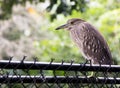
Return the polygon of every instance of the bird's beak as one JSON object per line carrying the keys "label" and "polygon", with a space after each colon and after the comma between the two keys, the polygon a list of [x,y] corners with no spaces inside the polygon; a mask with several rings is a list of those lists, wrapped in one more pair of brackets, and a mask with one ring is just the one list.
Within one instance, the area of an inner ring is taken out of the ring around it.
{"label": "bird's beak", "polygon": [[66,24],[62,25],[56,28],[55,30],[63,29],[69,27],[67,26],[69,25]]}

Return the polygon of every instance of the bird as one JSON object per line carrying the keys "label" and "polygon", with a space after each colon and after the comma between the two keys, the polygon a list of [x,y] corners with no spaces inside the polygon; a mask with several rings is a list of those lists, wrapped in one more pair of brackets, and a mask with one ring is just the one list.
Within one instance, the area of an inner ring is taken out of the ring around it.
{"label": "bird", "polygon": [[56,30],[63,29],[68,30],[72,39],[78,47],[79,48],[82,55],[86,60],[91,61],[92,64],[108,65],[112,65],[113,63],[112,57],[109,46],[108,45],[106,41],[100,32],[92,25],[88,22],[82,19],[78,18],[71,18],[73,19],[69,19],[66,24],[64,24],[56,28]]}

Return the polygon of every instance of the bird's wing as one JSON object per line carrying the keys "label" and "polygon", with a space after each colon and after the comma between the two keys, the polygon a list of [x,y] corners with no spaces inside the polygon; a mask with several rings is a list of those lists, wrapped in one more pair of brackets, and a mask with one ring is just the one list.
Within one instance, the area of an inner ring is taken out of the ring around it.
{"label": "bird's wing", "polygon": [[[87,42],[82,42],[87,44],[86,45],[84,48],[86,49],[84,49],[84,53],[87,53],[85,54],[89,56],[87,57],[91,57],[91,59],[94,59],[94,63],[108,64],[112,64],[112,58],[111,53],[106,41],[105,41],[103,37],[98,31],[99,30],[97,30],[90,24],[86,22],[84,22],[84,29],[88,31],[86,32],[90,32],[87,34],[89,35],[88,40]],[[85,45],[84,43],[83,45]]]}

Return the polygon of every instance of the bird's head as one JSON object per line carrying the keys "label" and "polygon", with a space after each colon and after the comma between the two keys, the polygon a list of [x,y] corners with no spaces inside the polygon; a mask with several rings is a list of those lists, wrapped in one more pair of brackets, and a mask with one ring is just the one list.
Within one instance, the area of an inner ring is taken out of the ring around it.
{"label": "bird's head", "polygon": [[85,22],[84,20],[76,18],[75,18],[68,20],[67,23],[56,28],[56,30],[62,29],[66,29],[69,30],[73,29],[74,26],[80,23]]}

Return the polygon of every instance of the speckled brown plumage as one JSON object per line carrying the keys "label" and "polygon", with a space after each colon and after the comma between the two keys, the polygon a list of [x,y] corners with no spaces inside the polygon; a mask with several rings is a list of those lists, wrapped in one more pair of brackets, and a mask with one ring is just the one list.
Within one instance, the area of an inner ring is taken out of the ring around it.
{"label": "speckled brown plumage", "polygon": [[91,60],[93,64],[113,64],[112,59],[111,53],[109,48],[106,42],[103,37],[98,31],[99,30],[94,29],[96,28],[92,26],[92,25],[85,21],[81,19],[73,18],[75,19],[72,19],[68,20],[67,24],[60,26],[57,28],[55,29],[57,30],[63,28],[64,28],[69,31],[71,36],[73,40],[80,49],[80,50],[82,54],[87,60]]}

